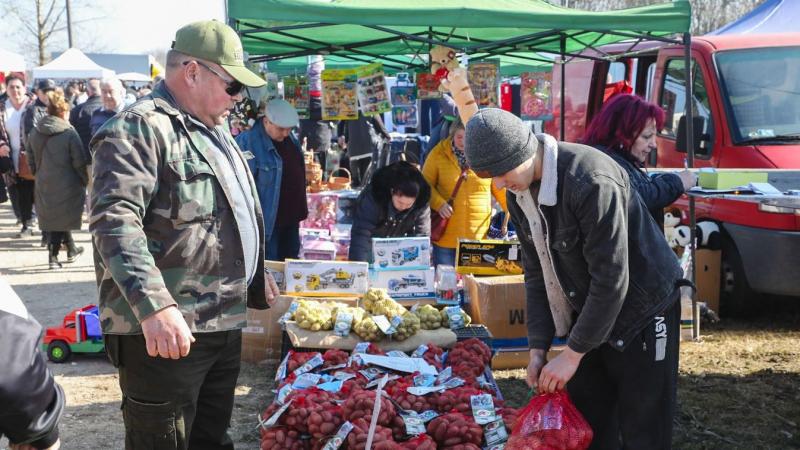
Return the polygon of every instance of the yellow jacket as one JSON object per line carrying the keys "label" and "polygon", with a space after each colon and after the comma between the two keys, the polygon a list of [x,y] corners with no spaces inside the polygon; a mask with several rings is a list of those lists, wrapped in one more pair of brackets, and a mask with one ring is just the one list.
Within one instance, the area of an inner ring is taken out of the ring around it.
{"label": "yellow jacket", "polygon": [[[470,169],[466,179],[462,184],[452,204],[454,212],[448,223],[446,231],[436,245],[447,248],[456,248],[459,238],[472,239],[480,239],[484,238],[490,224],[492,208],[492,195],[498,201],[504,211],[507,211],[506,198],[506,189],[496,189],[490,179],[481,179]],[[453,152],[451,139],[445,139],[438,143],[431,151],[423,167],[423,176],[431,187],[431,208],[436,211],[447,201],[454,189],[461,172],[457,159]]]}

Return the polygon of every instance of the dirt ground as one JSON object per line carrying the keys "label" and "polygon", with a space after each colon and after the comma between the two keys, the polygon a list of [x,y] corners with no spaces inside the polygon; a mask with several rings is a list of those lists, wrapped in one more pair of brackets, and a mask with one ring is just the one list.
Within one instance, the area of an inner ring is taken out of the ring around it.
{"label": "dirt ground", "polygon": [[[675,419],[674,449],[800,449],[800,301],[776,299],[766,302],[763,313],[746,321],[726,321],[703,330],[704,337],[698,342],[682,343],[679,389],[679,409]],[[88,233],[84,230],[75,234],[76,240],[87,249],[77,262],[55,271],[48,270],[46,250],[39,246],[39,236],[14,240],[17,228],[8,203],[0,205],[0,276],[6,277],[20,296],[33,316],[45,327],[58,325],[67,311],[97,301]],[[67,407],[60,429],[64,449],[122,449],[124,440],[117,373],[102,355],[80,355],[63,364],[48,364],[67,394]],[[231,432],[237,449],[258,449],[257,415],[271,401],[275,364],[243,364],[237,389]],[[510,406],[522,406],[528,393],[521,370],[504,370],[495,374],[502,392]],[[6,449],[7,441],[0,441],[0,449]]]}

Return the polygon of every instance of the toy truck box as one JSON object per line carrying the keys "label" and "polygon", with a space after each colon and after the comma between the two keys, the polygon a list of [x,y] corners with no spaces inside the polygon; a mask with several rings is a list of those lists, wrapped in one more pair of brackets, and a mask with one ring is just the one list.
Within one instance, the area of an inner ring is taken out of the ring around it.
{"label": "toy truck box", "polygon": [[460,240],[457,248],[456,269],[457,273],[462,274],[485,275],[517,275],[523,273],[519,241],[487,240]]}
{"label": "toy truck box", "polygon": [[290,295],[313,296],[347,296],[360,295],[366,293],[368,285],[368,264],[361,262],[302,260],[287,260],[285,274],[286,292]]}
{"label": "toy truck box", "polygon": [[382,288],[386,289],[390,297],[397,300],[404,299],[431,298],[435,297],[435,289],[434,285],[435,271],[432,267],[427,269],[394,270],[388,271],[380,271],[372,270],[370,273],[370,283],[371,287]]}
{"label": "toy truck box", "polygon": [[378,271],[389,270],[426,269],[431,268],[431,245],[429,237],[409,237],[407,238],[373,238],[373,268]]}

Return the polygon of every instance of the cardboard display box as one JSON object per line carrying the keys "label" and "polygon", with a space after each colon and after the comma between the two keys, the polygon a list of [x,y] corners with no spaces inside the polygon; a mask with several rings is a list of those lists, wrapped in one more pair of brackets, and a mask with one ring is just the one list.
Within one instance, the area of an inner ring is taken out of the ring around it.
{"label": "cardboard display box", "polygon": [[459,274],[492,275],[517,275],[523,273],[519,241],[485,240],[460,240],[457,248],[456,269]]}
{"label": "cardboard display box", "polygon": [[746,186],[752,182],[768,182],[768,173],[755,171],[717,171],[709,172],[700,170],[698,185],[703,188],[708,189],[730,189],[742,186]]}
{"label": "cardboard display box", "polygon": [[373,268],[376,270],[397,270],[420,269],[427,269],[431,267],[431,245],[429,237],[406,237],[402,238],[372,238],[373,256]]}
{"label": "cardboard display box", "polygon": [[495,347],[527,347],[526,308],[526,295],[523,275],[517,275],[486,277],[477,277],[468,275],[464,277],[465,287],[469,296],[468,313],[472,318],[473,323],[486,325],[492,335]]}
{"label": "cardboard display box", "polygon": [[696,249],[695,256],[697,261],[696,272],[697,300],[701,302],[706,302],[709,308],[719,314],[719,305],[721,266],[721,251],[717,250],[701,249]]}
{"label": "cardboard display box", "polygon": [[435,271],[432,267],[427,269],[419,269],[380,271],[370,270],[370,286],[373,287],[386,289],[390,297],[396,300],[401,299],[430,298],[435,297],[435,290],[434,285]]}
{"label": "cardboard display box", "polygon": [[363,295],[368,289],[368,264],[361,262],[325,261],[287,260],[285,273],[286,291],[289,294],[303,296],[344,296]]}

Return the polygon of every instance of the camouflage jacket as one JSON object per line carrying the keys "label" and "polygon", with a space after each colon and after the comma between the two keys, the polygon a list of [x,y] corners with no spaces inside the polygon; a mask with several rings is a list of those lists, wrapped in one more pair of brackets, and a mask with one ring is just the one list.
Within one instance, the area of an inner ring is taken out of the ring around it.
{"label": "camouflage jacket", "polygon": [[[178,108],[162,81],[153,93],[127,108],[106,123],[91,140],[94,185],[92,189],[90,228],[93,237],[96,276],[98,281],[100,316],[103,332],[113,334],[141,334],[140,322],[153,313],[176,303],[193,332],[208,332],[242,328],[246,322],[246,306],[267,309],[264,287],[264,242],[259,242],[258,263],[252,282],[247,286],[241,239],[232,208],[230,187],[219,182],[217,175],[221,172],[210,152],[221,150],[209,147],[202,126]],[[248,170],[248,179],[255,202],[259,236],[263,236],[263,220],[253,179]],[[235,149],[235,157],[245,159],[228,132],[222,132],[229,148]]]}

